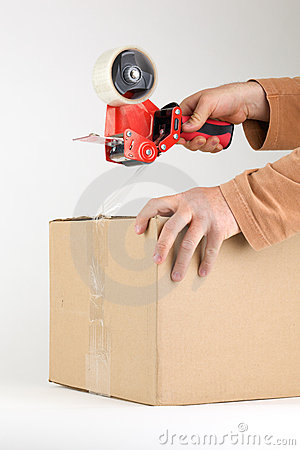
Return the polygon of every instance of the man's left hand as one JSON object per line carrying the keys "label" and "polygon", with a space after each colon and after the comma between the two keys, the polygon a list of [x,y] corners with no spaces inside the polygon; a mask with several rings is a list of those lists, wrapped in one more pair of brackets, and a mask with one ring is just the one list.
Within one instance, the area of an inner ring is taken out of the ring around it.
{"label": "man's left hand", "polygon": [[165,223],[158,239],[153,257],[155,263],[160,264],[165,260],[179,232],[187,225],[189,226],[182,240],[172,272],[171,276],[173,281],[181,281],[184,277],[193,254],[203,236],[207,236],[207,242],[204,257],[199,268],[199,275],[203,277],[209,274],[217,257],[221,245],[224,240],[240,232],[239,227],[219,187],[206,188],[194,188],[182,193],[158,198],[151,199],[140,212],[137,217],[135,227],[137,234],[141,234],[145,232],[149,219],[157,215],[166,216],[171,216],[169,220]]}

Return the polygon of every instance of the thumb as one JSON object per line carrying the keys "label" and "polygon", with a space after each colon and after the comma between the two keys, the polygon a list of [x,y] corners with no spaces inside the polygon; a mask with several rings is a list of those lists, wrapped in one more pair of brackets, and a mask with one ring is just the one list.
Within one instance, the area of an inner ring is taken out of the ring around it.
{"label": "thumb", "polygon": [[188,121],[186,121],[183,125],[183,131],[188,132],[194,132],[200,129],[204,124],[209,117],[211,113],[211,109],[209,104],[205,101],[205,97],[200,97],[198,102]]}

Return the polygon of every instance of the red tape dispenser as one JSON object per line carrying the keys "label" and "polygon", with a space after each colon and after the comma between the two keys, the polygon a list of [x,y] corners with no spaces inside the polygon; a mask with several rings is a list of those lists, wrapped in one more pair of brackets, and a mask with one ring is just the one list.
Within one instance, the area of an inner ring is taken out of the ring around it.
{"label": "red tape dispenser", "polygon": [[196,132],[188,133],[182,131],[182,125],[191,117],[182,115],[181,109],[177,103],[170,103],[160,109],[149,100],[156,87],[157,79],[157,71],[154,63],[148,54],[142,49],[135,47],[123,47],[107,51],[100,56],[96,62],[93,72],[93,83],[96,93],[107,105],[104,137],[93,133],[85,137],[73,139],[77,141],[99,143],[105,145],[106,160],[111,162],[118,163],[128,166],[153,163],[157,157],[171,148],[182,136],[187,142],[197,136],[202,136],[206,138],[217,135],[223,148],[228,148],[232,140],[234,127],[231,123],[210,119]]}

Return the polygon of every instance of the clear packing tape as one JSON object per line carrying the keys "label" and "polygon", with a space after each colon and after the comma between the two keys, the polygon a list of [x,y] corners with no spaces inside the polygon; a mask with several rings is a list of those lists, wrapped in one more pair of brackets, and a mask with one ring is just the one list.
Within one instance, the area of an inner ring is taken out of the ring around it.
{"label": "clear packing tape", "polygon": [[86,356],[86,388],[91,392],[109,396],[110,394],[110,376],[111,344],[109,331],[105,325],[103,305],[104,299],[104,287],[105,269],[104,265],[105,255],[105,249],[103,245],[105,237],[105,230],[103,216],[98,216],[95,220],[96,226],[93,230],[92,241],[92,256],[89,273],[90,283],[90,306],[89,319],[89,350]]}
{"label": "clear packing tape", "polygon": [[126,198],[131,190],[136,186],[138,178],[145,169],[146,166],[140,166],[125,183],[111,194],[102,204],[100,208],[100,214],[93,218],[94,225],[91,239],[92,247],[89,271],[90,304],[89,321],[89,350],[86,356],[86,389],[90,392],[106,396],[110,396],[111,388],[110,384],[111,362],[111,337],[109,328],[105,322],[104,318],[105,282],[106,240],[106,235],[105,218],[115,216],[123,205]]}
{"label": "clear packing tape", "polygon": [[[138,178],[143,174],[147,166],[146,164],[136,168],[132,176],[127,179],[125,183],[124,183],[109,196],[105,199],[100,207],[99,213],[103,216],[108,217],[116,216],[120,209],[124,204],[126,199],[129,194],[136,186],[138,182]],[[98,216],[94,218],[97,219]]]}

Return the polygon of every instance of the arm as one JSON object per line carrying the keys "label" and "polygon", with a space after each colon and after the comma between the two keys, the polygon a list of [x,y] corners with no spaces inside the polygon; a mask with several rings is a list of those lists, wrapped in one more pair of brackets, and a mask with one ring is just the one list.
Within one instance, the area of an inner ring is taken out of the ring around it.
{"label": "arm", "polygon": [[281,241],[300,231],[300,147],[290,154],[271,164],[267,164],[264,168],[251,170],[246,171],[228,182],[220,186],[221,190],[243,233],[250,244],[254,249],[258,250]]}
{"label": "arm", "polygon": [[[242,231],[249,243],[257,250],[280,241],[295,233],[300,231],[300,148],[289,155],[261,169],[248,170],[234,179],[218,187],[208,188],[196,188],[180,194],[150,200],[137,217],[136,228],[138,235],[146,230],[149,219],[157,214],[171,216],[164,226],[158,240],[153,260],[158,264],[164,261],[179,232],[188,224],[188,229],[183,238],[172,273],[172,280],[180,281],[184,276],[193,253],[202,237],[207,235],[207,242],[204,258],[200,265],[199,276],[206,276],[212,268],[223,240]],[[245,133],[251,145],[257,149],[266,149],[273,145],[277,148],[291,148],[300,140],[299,78],[290,81],[282,80],[282,86],[277,94],[268,90],[267,84],[280,86],[280,81],[261,80],[224,86],[195,94],[184,101],[182,105],[185,114],[193,114],[189,125],[185,125],[185,131],[196,131],[206,120],[208,116],[235,123],[244,122]],[[223,150],[209,139],[201,144],[196,137],[191,143],[181,142],[191,150],[199,149],[213,153]]]}
{"label": "arm", "polygon": [[[184,115],[191,115],[190,120],[183,125],[183,131],[190,132],[198,130],[205,122],[209,118],[230,122],[236,124],[240,124],[244,122],[248,119],[264,124],[267,130],[270,112],[269,104],[263,87],[257,81],[251,80],[247,82],[227,84],[216,88],[208,89],[198,92],[185,99],[180,105]],[[217,153],[223,149],[217,137],[211,137],[206,140],[204,137],[199,136],[188,142],[181,138],[178,144],[182,144],[191,151],[200,150],[204,152]]]}
{"label": "arm", "polygon": [[[209,117],[237,124],[243,123],[243,127],[247,138],[251,146],[256,150],[281,150],[294,149],[300,145],[300,77],[293,78],[263,79],[253,80],[243,83],[234,83],[211,89],[207,89],[196,93],[187,98],[180,104],[185,115],[191,115],[191,120],[183,125],[183,131],[195,131],[200,128]],[[178,142],[191,150],[199,150],[207,152],[216,153],[222,150],[217,137],[213,137],[205,140],[202,136],[187,142],[182,139]]]}
{"label": "arm", "polygon": [[[236,123],[242,122],[245,134],[251,146],[256,150],[265,150],[294,149],[300,145],[300,77],[293,78],[265,79],[253,80],[249,82],[224,86],[195,94],[183,102],[183,107],[188,108],[195,104],[194,117],[191,121],[190,127],[197,126],[195,122],[206,119],[207,114],[222,118],[225,115],[229,121]],[[280,241],[300,231],[300,148],[291,154],[261,169],[248,170],[221,186],[221,190],[243,233],[251,245],[257,250]],[[200,149],[206,151],[218,152],[218,148],[212,149],[208,141]],[[199,149],[197,142],[190,142],[190,148]]]}
{"label": "arm", "polygon": [[[272,164],[268,164],[262,169],[248,170],[221,186],[222,192],[248,242],[257,250],[276,243],[300,231],[300,147],[293,152]],[[292,79],[288,78],[256,80],[264,89],[270,110],[270,120],[268,124],[256,119],[248,119],[243,124],[246,136],[251,146],[257,150],[291,149],[300,145],[300,77]]]}

